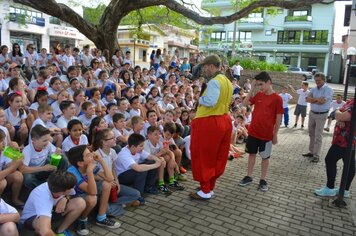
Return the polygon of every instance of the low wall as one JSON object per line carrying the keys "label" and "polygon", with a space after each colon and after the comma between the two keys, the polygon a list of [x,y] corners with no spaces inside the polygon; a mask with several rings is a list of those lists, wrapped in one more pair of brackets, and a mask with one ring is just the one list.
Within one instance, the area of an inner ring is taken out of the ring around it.
{"label": "low wall", "polygon": [[[295,89],[297,89],[301,87],[301,82],[304,81],[304,77],[302,75],[298,74],[283,72],[271,72],[273,71],[269,72],[268,73],[272,79],[273,84],[273,88],[277,93],[281,92],[283,87],[287,87],[288,84],[292,85]],[[261,72],[262,71],[244,70],[243,70],[240,81],[240,86],[244,86],[243,85],[248,78],[252,81],[252,80],[257,74]],[[289,88],[288,91],[293,97],[293,98],[290,102],[290,104],[296,104],[297,102],[298,96],[295,92],[294,94]]]}

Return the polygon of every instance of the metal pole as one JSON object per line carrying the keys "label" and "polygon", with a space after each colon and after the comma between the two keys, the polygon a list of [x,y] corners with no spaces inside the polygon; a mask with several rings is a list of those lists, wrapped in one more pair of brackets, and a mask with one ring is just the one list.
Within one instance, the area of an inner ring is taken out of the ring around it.
{"label": "metal pole", "polygon": [[344,101],[346,101],[347,100],[348,90],[350,76],[351,66],[351,57],[348,62],[347,68],[347,72],[345,84],[344,93]]}
{"label": "metal pole", "polygon": [[344,163],[343,171],[340,185],[339,192],[337,199],[333,201],[333,204],[337,206],[338,207],[344,207],[348,204],[344,201],[344,194],[346,186],[346,182],[348,178],[350,167],[351,162],[352,158],[355,158],[355,152],[352,147],[353,145],[354,135],[356,124],[356,87],[355,90],[354,97],[354,101],[351,119],[351,126],[349,136],[348,138],[347,155],[346,161]]}

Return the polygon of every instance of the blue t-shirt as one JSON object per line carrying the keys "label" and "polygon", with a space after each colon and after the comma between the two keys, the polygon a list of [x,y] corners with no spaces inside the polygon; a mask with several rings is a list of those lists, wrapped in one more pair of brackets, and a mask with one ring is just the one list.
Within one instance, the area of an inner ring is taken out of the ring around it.
{"label": "blue t-shirt", "polygon": [[[73,166],[71,166],[66,170],[69,172],[73,174],[74,174],[77,179],[77,182],[74,188],[76,193],[76,195],[82,194],[86,193],[79,188],[79,187],[83,182],[87,182],[88,180],[86,175],[83,176],[77,168]],[[93,171],[94,175],[96,175],[100,170],[101,169],[97,166],[96,166]]]}

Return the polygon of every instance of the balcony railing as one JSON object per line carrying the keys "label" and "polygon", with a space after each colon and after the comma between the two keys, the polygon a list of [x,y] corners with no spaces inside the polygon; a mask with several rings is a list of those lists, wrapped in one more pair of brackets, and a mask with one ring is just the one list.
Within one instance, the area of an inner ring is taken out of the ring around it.
{"label": "balcony railing", "polygon": [[263,23],[264,21],[263,17],[255,17],[251,18],[253,17],[247,17],[249,18],[244,18],[240,19],[240,23]]}
{"label": "balcony railing", "polygon": [[311,22],[312,20],[312,16],[304,15],[306,16],[286,16],[285,18],[285,22]]}

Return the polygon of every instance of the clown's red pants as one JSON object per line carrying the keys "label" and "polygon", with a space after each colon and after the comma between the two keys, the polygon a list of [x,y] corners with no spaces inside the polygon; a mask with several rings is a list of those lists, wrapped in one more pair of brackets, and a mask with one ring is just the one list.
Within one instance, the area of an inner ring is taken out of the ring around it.
{"label": "clown's red pants", "polygon": [[200,183],[201,189],[204,193],[208,193],[214,189],[216,181],[224,172],[227,161],[230,146],[232,129],[232,121],[229,115],[222,115],[220,116],[213,116],[193,119],[191,126],[191,143],[190,147],[191,153],[191,161],[193,178]]}

